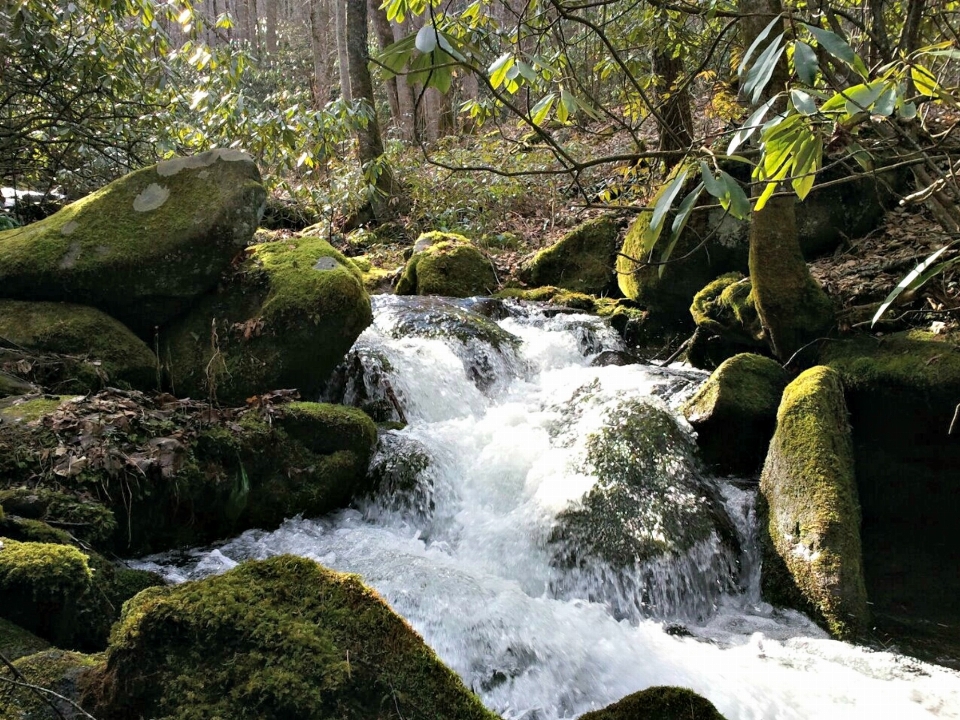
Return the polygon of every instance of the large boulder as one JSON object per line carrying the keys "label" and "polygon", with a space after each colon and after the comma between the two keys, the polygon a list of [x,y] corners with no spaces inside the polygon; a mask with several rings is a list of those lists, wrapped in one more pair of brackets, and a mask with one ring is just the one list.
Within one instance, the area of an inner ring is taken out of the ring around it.
{"label": "large boulder", "polygon": [[743,353],[724,361],[682,409],[685,416],[697,433],[697,442],[704,460],[717,471],[725,474],[748,475],[756,472],[763,462],[776,424],[776,416],[782,394],[788,382],[788,373],[775,361],[766,357]]}
{"label": "large boulder", "polygon": [[161,334],[161,353],[173,391],[180,396],[207,397],[226,403],[242,403],[246,398],[279,388],[296,388],[305,396],[316,396],[328,376],[372,320],[370,301],[361,281],[361,274],[352,263],[321,238],[310,236],[257,244],[248,248],[242,260],[228,273],[217,293],[204,298],[188,315]]}
{"label": "large boulder", "polygon": [[841,375],[851,419],[858,491],[863,518],[862,535],[866,580],[873,618],[879,632],[891,635],[905,651],[942,662],[949,657],[954,667],[960,666],[960,634],[944,632],[943,627],[960,627],[960,574],[960,539],[957,534],[957,519],[960,515],[960,484],[956,468],[960,467],[960,420],[954,418],[960,395],[960,346],[928,333],[914,332],[902,335],[840,340],[824,343],[819,360]]}
{"label": "large boulder", "polygon": [[774,604],[792,606],[807,612],[838,638],[855,638],[866,629],[869,616],[862,563],[859,508],[850,427],[839,374],[825,366],[816,366],[804,372],[786,387],[777,416],[777,426],[761,476],[759,510],[763,559],[762,585],[765,596]]}
{"label": "large boulder", "polygon": [[726,359],[738,353],[762,351],[766,346],[764,333],[756,310],[751,281],[738,273],[734,272],[723,275],[709,283],[695,295],[690,310],[696,329],[686,353],[686,359],[693,366],[702,369],[715,369]]}
{"label": "large boulder", "polygon": [[491,262],[462,235],[434,231],[420,236],[414,246],[413,254],[407,263],[396,287],[397,295],[436,295],[460,298],[490,294],[498,287],[497,279]]}
{"label": "large boulder", "polygon": [[[90,538],[99,549],[138,554],[209,541],[253,527],[272,527],[298,513],[317,515],[342,507],[369,488],[365,471],[377,437],[374,423],[357,409],[311,403],[290,402],[289,393],[259,398],[257,404],[234,410],[165,396],[149,397],[133,392],[106,391],[93,396],[75,398],[28,422],[0,422],[0,490],[7,489],[4,500],[28,515],[67,526],[79,520],[78,534]],[[98,517],[104,518],[96,533],[82,525]],[[75,508],[76,503],[90,506],[86,513]]]}
{"label": "large boulder", "polygon": [[600,710],[586,713],[580,716],[581,720],[725,720],[711,702],[691,690],[685,688],[665,686],[656,686],[630,695]]}
{"label": "large boulder", "polygon": [[9,660],[13,660],[45,650],[50,647],[50,643],[44,640],[15,624],[0,617],[0,654]]}
{"label": "large boulder", "polygon": [[[629,227],[617,262],[618,282],[624,295],[666,319],[681,324],[688,324],[685,312],[695,294],[715,277],[728,272],[748,273],[749,222],[737,220],[718,207],[693,211],[671,254],[671,262],[665,266],[644,264],[642,236],[651,221],[652,213],[646,212],[638,216]],[[877,227],[882,220],[885,206],[894,198],[888,187],[897,181],[896,173],[888,172],[876,176],[864,175],[860,180],[814,189],[803,202],[795,199],[798,239],[805,258],[809,260],[833,251],[843,240],[862,237]],[[676,173],[688,171],[689,175],[674,207],[699,181],[699,169],[689,164],[680,164],[648,204],[654,206]],[[741,163],[723,163],[723,169],[741,181],[749,182],[749,167]],[[666,245],[675,212],[671,212],[665,221],[663,235],[654,252],[654,260],[659,260]],[[818,177],[821,182],[846,177],[849,173],[845,168],[839,167]],[[698,204],[702,206],[717,204],[715,199],[704,192]]]}
{"label": "large boulder", "polygon": [[616,259],[619,246],[619,225],[615,219],[605,216],[588,221],[574,229],[553,245],[540,251],[521,268],[520,279],[532,286],[554,286],[575,292],[606,296],[619,293],[615,270]]}
{"label": "large boulder", "polygon": [[[10,720],[88,720],[92,716],[80,707],[81,686],[85,677],[97,664],[97,657],[55,649],[49,649],[19,659],[12,663],[17,675],[8,667],[0,668],[0,717]],[[39,692],[30,687],[2,681],[16,679],[51,692]]]}
{"label": "large boulder", "polygon": [[152,337],[155,328],[190,306],[199,295],[212,289],[237,252],[250,240],[257,226],[266,197],[257,168],[248,155],[236,150],[216,149],[192,157],[171,159],[132,173],[37,223],[0,233],[0,296],[16,299],[64,301],[93,306],[124,322],[141,337]]}
{"label": "large boulder", "polygon": [[74,364],[65,367],[86,370],[75,377],[45,378],[47,388],[56,391],[96,391],[107,385],[140,389],[157,389],[158,359],[144,342],[118,321],[94,308],[63,303],[0,300],[0,337],[26,351],[39,354],[52,353],[56,355],[79,356]]}
{"label": "large boulder", "polygon": [[102,720],[125,720],[131,717],[179,718],[185,720],[216,717],[265,720],[297,718],[339,718],[343,720],[375,720],[399,717],[471,720],[496,720],[451,670],[446,668],[413,630],[355,576],[332,572],[303,557],[281,556],[266,561],[246,563],[218,577],[143,593],[126,606],[103,663],[91,679],[88,697],[95,700],[93,713]]}

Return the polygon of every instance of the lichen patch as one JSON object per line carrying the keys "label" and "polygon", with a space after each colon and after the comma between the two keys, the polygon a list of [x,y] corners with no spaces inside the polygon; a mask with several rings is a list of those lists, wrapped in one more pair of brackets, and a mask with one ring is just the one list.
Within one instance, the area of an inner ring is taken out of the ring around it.
{"label": "lichen patch", "polygon": [[65,224],[61,229],[61,234],[65,236],[69,236],[77,229],[78,225],[77,221],[71,220]]}
{"label": "lichen patch", "polygon": [[155,210],[162,206],[170,196],[170,189],[155,183],[151,183],[134,199],[133,206],[134,210],[138,212],[146,212]]}
{"label": "lichen patch", "polygon": [[69,247],[59,264],[60,269],[69,269],[74,267],[81,254],[81,247],[78,242],[74,242]]}
{"label": "lichen patch", "polygon": [[317,260],[313,267],[317,270],[334,270],[340,266],[335,258],[327,256],[323,256]]}

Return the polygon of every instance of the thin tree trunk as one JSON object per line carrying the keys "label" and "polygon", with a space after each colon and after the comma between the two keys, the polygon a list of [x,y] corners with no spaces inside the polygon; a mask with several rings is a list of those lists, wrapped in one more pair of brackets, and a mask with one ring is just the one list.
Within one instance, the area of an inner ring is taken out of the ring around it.
{"label": "thin tree trunk", "polygon": [[[693,127],[690,96],[686,89],[678,91],[677,86],[683,76],[683,60],[679,57],[674,57],[672,52],[655,50],[653,56],[653,68],[655,76],[655,89],[659,105],[658,122],[659,150],[685,152],[693,145]],[[665,164],[668,170],[675,166],[682,158],[682,154],[665,158]]]}
{"label": "thin tree trunk", "polygon": [[327,0],[309,0],[309,17],[311,29],[311,44],[313,59],[313,90],[314,106],[318,109],[323,108],[330,99],[330,54],[324,39],[330,28],[330,14]]}
{"label": "thin tree trunk", "polygon": [[[341,97],[348,103],[352,103],[354,96],[351,87],[348,53],[347,21],[345,4],[345,0],[332,0],[334,7],[337,53],[341,93]],[[367,31],[364,27],[364,36]]]}
{"label": "thin tree trunk", "polygon": [[883,16],[884,8],[884,0],[868,0],[871,28],[871,66],[881,62],[889,62],[892,58],[889,38]]}
{"label": "thin tree trunk", "polygon": [[923,18],[926,0],[909,0],[907,6],[907,14],[905,23],[899,41],[899,49],[903,55],[907,55],[914,51],[918,48],[920,35],[920,28]]}
{"label": "thin tree trunk", "polygon": [[265,37],[267,57],[267,61],[272,64],[274,62],[278,47],[278,6],[279,0],[265,0]]}
{"label": "thin tree trunk", "polygon": [[[416,137],[415,100],[414,89],[408,82],[405,76],[397,76],[396,85],[398,105],[398,126],[401,138],[407,141],[414,141]],[[409,20],[409,15],[402,24],[394,23],[391,28],[395,42],[401,39],[410,31],[408,26]]]}
{"label": "thin tree trunk", "polygon": [[[394,42],[394,37],[385,10],[381,10],[379,0],[368,0],[368,9],[380,51],[383,50]],[[395,76],[385,81],[385,88],[388,102],[394,124],[399,128],[401,121],[397,86],[399,78]]]}

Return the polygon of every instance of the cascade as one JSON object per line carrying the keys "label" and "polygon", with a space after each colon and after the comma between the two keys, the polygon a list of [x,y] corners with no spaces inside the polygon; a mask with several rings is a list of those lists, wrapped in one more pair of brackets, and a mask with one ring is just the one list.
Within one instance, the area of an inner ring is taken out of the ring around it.
{"label": "cascade", "polygon": [[690,428],[675,410],[707,376],[696,371],[593,362],[623,352],[616,335],[595,318],[512,304],[382,296],[375,298],[375,318],[331,383],[327,399],[350,401],[384,420],[405,420],[404,429],[386,431],[371,466],[380,489],[351,508],[323,518],[290,518],[275,532],[250,531],[219,546],[142,559],[138,564],[179,582],[225,571],[243,560],[295,552],[338,570],[358,573],[390,603],[491,708],[509,720],[556,720],[575,717],[650,685],[683,685],[709,698],[727,718],[960,718],[960,673],[900,656],[834,641],[800,613],[771,608],[760,598],[754,511],[755,481],[709,478],[697,465]]}

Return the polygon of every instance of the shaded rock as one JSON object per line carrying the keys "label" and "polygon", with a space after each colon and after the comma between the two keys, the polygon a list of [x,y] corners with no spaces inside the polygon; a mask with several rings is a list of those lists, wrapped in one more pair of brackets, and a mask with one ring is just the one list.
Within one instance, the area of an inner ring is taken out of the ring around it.
{"label": "shaded rock", "polygon": [[163,333],[161,344],[164,364],[175,392],[181,396],[212,397],[226,403],[240,403],[250,396],[281,388],[296,388],[306,396],[317,396],[322,385],[372,319],[369,297],[362,285],[360,274],[353,264],[319,237],[304,237],[265,243],[248,248],[244,259],[229,273],[217,294],[205,297],[187,316]]}
{"label": "shaded rock", "polygon": [[431,469],[433,460],[427,448],[419,441],[399,432],[389,431],[381,433],[376,451],[370,463],[369,472],[378,507],[393,512],[397,512],[421,522],[432,518],[435,507],[435,477]]}
{"label": "shaded rock", "polygon": [[574,229],[553,245],[540,251],[521,268],[519,276],[522,281],[532,286],[554,286],[576,292],[597,295],[619,294],[614,267],[619,246],[619,226],[616,220],[610,217],[601,217],[586,222]]}
{"label": "shaded rock", "polygon": [[627,696],[619,701],[600,710],[586,713],[580,716],[582,720],[725,720],[711,702],[691,690],[685,688],[664,686],[656,686]]}
{"label": "shaded rock", "polygon": [[363,586],[356,577],[329,571],[304,558],[281,556],[266,561],[246,563],[218,577],[143,593],[126,606],[102,665],[96,670],[88,695],[100,720],[118,720],[136,716],[191,718],[228,717],[238,720],[336,717],[345,720],[363,720],[396,716],[495,720],[452,671],[444,667],[419,636],[374,593]]}
{"label": "shaded rock", "polygon": [[137,336],[116,320],[93,308],[63,303],[31,302],[0,300],[0,337],[28,351],[80,356],[95,367],[98,382],[85,389],[97,390],[108,384],[114,386],[141,389],[157,389],[158,365],[156,356]]}
{"label": "shaded rock", "polygon": [[11,487],[0,491],[0,500],[7,512],[25,519],[38,520],[63,528],[68,528],[73,536],[88,544],[103,547],[117,530],[117,523],[113,512],[98,502],[89,499],[79,500],[72,495],[41,487]]}
{"label": "shaded rock", "polygon": [[684,404],[682,411],[697,433],[697,442],[703,459],[720,473],[738,475],[749,475],[756,472],[762,464],[775,428],[777,411],[783,391],[788,381],[788,373],[774,360],[752,354],[738,354],[722,363],[703,386]]}
{"label": "shaded rock", "polygon": [[6,372],[0,371],[0,398],[29,394],[38,392],[38,388],[33,384],[14,375]]}
{"label": "shaded rock", "polygon": [[791,606],[806,612],[838,638],[854,638],[865,630],[869,615],[863,574],[860,533],[860,518],[850,428],[839,374],[825,366],[808,369],[786,387],[777,416],[777,426],[761,476],[758,514],[763,555],[762,588],[765,596],[774,604]]}
{"label": "shaded rock", "polygon": [[376,422],[405,422],[406,418],[399,400],[390,380],[391,365],[386,355],[359,339],[342,362],[336,367],[327,382],[321,395],[322,402],[341,404],[361,409]]}
{"label": "shaded rock", "polygon": [[[40,638],[10,621],[0,618],[0,653],[9,660],[13,660],[45,650],[50,647],[50,643]],[[3,709],[3,701],[0,699],[0,709]],[[4,689],[0,686],[0,698]]]}
{"label": "shaded rock", "polygon": [[154,329],[185,309],[200,295],[213,288],[236,253],[252,238],[266,197],[258,170],[250,158],[241,151],[220,149],[185,158],[177,158],[131,173],[38,223],[0,233],[0,296],[16,299],[64,301],[97,307],[125,324],[142,337],[152,337]]}
{"label": "shaded rock", "polygon": [[347,504],[352,498],[366,492],[366,467],[377,435],[372,421],[356,409],[309,403],[291,403],[289,393],[258,398],[257,404],[238,409],[225,409],[165,396],[149,398],[137,393],[110,391],[64,403],[39,419],[28,423],[0,423],[0,488],[16,488],[26,484],[71,496],[78,502],[94,502],[108,509],[116,519],[116,529],[101,547],[135,554],[204,542],[251,527],[270,527],[297,513],[319,515]]}
{"label": "shaded rock", "polygon": [[695,367],[703,369],[714,369],[727,359],[740,352],[756,352],[766,349],[765,337],[755,306],[750,279],[736,273],[728,273],[710,282],[694,296],[690,311],[696,326],[696,331],[686,353],[687,361]]}
{"label": "shaded rock", "polygon": [[[87,673],[98,664],[94,656],[54,649],[50,649],[21,658],[13,663],[17,670],[27,683],[51,690],[55,694],[39,694],[27,688],[20,687],[0,681],[0,716],[12,720],[86,720],[91,716],[79,710],[73,703],[79,704],[82,685]],[[7,667],[0,670],[0,677],[10,678],[13,674]]]}
{"label": "shaded rock", "polygon": [[407,263],[396,287],[397,295],[436,295],[460,298],[493,293],[498,284],[491,262],[463,236],[450,233],[430,232],[420,236],[414,246],[414,251]]}

